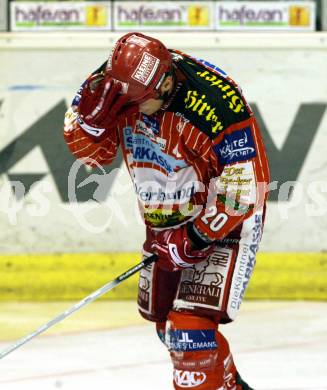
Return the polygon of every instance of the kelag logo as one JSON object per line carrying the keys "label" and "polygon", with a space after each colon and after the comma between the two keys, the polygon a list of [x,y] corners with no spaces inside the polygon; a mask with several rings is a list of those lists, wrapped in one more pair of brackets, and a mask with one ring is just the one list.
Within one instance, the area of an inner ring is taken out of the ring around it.
{"label": "kelag logo", "polygon": [[[47,112],[15,139],[0,151],[0,174],[6,174],[11,181],[19,181],[25,185],[25,195],[34,183],[42,179],[46,175],[38,171],[35,165],[35,172],[31,173],[22,172],[18,174],[11,174],[10,170],[22,159],[30,154],[36,147],[40,148],[49,168],[49,173],[52,177],[62,202],[68,202],[68,174],[75,160],[74,156],[69,151],[62,135],[63,120],[67,107],[66,103],[62,100]],[[256,104],[251,105],[260,127],[265,143],[269,159],[272,181],[278,182],[277,189],[270,193],[270,201],[277,201],[279,186],[288,181],[296,181],[316,135],[327,106],[326,103],[307,103],[301,104],[285,139],[283,146],[279,149],[275,144],[269,131],[269,127],[265,122]],[[98,184],[94,182],[76,189],[76,200],[81,203],[92,198]],[[85,168],[80,168],[77,179],[79,184],[92,174],[101,172],[97,170],[90,172]],[[122,157],[119,153],[116,160],[109,166],[103,168],[108,173],[122,165]],[[288,200],[288,194],[285,199],[279,200]],[[102,196],[105,200],[106,193]],[[0,111],[2,102],[0,100]],[[110,187],[106,191],[109,193]]]}

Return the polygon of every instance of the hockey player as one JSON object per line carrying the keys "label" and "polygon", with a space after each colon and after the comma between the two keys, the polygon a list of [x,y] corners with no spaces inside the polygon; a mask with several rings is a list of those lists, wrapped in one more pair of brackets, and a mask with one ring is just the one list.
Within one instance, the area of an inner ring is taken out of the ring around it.
{"label": "hockey player", "polygon": [[83,83],[66,115],[64,133],[68,147],[78,159],[86,157],[102,165],[109,164],[113,161],[120,146],[138,198],[140,209],[146,225],[146,240],[143,247],[144,257],[157,252],[159,260],[140,272],[138,303],[141,316],[156,323],[158,335],[168,348],[174,368],[173,383],[175,389],[194,388],[201,390],[241,390],[250,389],[237,372],[227,341],[220,331],[220,325],[234,320],[239,309],[254,267],[256,254],[262,233],[269,178],[267,159],[258,126],[251,110],[235,82],[217,67],[175,50],[169,50],[157,39],[138,33],[129,33],[120,38],[115,45],[108,60]]}

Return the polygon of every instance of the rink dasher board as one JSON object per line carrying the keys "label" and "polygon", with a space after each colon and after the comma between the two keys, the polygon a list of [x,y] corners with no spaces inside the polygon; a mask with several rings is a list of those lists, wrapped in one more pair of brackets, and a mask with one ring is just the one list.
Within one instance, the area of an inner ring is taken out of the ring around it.
{"label": "rink dasher board", "polygon": [[[167,47],[171,47],[181,49],[212,49],[216,48],[233,49],[265,49],[269,50],[274,49],[304,49],[313,50],[320,49],[325,50],[327,46],[327,32],[316,32],[312,33],[296,32],[289,33],[283,32],[245,32],[247,33],[233,32],[184,32],[155,32],[151,35],[163,41]],[[47,50],[56,49],[99,49],[108,50],[124,32],[94,32],[90,33],[86,32],[57,32],[42,32],[34,33],[22,32],[0,33],[0,50],[33,49]]]}
{"label": "rink dasher board", "polygon": [[[3,278],[0,288],[0,301],[7,302],[17,302],[78,301],[108,282],[134,265],[140,258],[140,252],[130,253],[88,253],[0,255],[0,273],[7,276]],[[327,272],[327,253],[265,253],[259,252],[257,256],[257,262],[245,295],[246,299],[327,300],[327,290],[326,286]],[[136,274],[100,299],[111,300],[135,300],[138,286],[138,276]]]}

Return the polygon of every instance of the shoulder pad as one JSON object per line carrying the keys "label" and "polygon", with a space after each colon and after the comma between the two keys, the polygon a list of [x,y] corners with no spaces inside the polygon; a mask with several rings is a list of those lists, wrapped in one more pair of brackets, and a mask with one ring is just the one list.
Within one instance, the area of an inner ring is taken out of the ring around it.
{"label": "shoulder pad", "polygon": [[[233,124],[244,121],[249,118],[252,114],[250,109],[241,93],[240,89],[232,79],[210,68],[190,57],[186,55],[183,59],[176,62],[177,67],[185,77],[182,86],[176,95],[168,109],[169,111],[178,112],[186,118],[201,131],[207,134],[209,138],[213,139],[220,135],[224,130]],[[183,55],[179,52],[178,55]]]}

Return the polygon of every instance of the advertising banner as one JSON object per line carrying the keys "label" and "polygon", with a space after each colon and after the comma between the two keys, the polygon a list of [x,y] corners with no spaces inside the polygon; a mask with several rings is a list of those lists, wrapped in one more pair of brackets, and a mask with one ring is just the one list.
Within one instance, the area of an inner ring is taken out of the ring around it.
{"label": "advertising banner", "polygon": [[314,1],[300,1],[296,2],[274,1],[254,1],[242,2],[238,1],[224,2],[215,2],[215,30],[265,30],[310,31],[315,30],[316,7]]}
{"label": "advertising banner", "polygon": [[163,30],[209,30],[213,28],[213,13],[214,3],[209,1],[166,1],[162,2],[156,1],[114,1],[114,30],[122,31]]}
{"label": "advertising banner", "polygon": [[111,29],[111,2],[31,2],[22,2],[11,2],[11,31],[55,30],[60,30],[64,29],[73,30],[106,30]]}
{"label": "advertising banner", "polygon": [[8,20],[8,1],[6,0],[0,0],[0,32],[3,31],[7,31],[8,22],[7,18]]}

